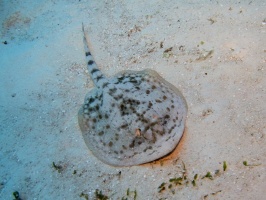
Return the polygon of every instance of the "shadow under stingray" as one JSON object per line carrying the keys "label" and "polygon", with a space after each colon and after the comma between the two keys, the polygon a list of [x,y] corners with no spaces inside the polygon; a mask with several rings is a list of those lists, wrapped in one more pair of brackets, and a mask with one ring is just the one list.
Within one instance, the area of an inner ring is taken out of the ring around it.
{"label": "shadow under stingray", "polygon": [[185,127],[183,134],[179,142],[173,151],[160,158],[155,160],[151,162],[145,163],[138,166],[143,166],[147,167],[151,166],[153,167],[157,166],[161,166],[163,162],[163,165],[167,165],[172,164],[172,162],[179,159],[180,152],[181,154],[184,149],[184,145],[187,137],[187,127]]}

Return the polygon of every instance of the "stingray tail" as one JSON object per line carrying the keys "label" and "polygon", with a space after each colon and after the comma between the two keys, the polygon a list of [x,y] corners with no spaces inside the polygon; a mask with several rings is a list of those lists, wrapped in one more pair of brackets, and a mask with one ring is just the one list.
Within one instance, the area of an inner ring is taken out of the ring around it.
{"label": "stingray tail", "polygon": [[82,29],[84,37],[83,38],[84,47],[85,51],[86,61],[88,69],[89,72],[92,79],[94,83],[97,87],[102,87],[102,86],[106,81],[106,79],[102,72],[99,69],[93,57],[89,48],[89,41],[87,35],[85,34],[83,22],[82,25]]}

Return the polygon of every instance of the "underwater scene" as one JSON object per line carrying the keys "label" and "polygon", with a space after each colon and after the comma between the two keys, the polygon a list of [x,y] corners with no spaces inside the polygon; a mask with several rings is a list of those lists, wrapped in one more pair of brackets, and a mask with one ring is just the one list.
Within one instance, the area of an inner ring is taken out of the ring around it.
{"label": "underwater scene", "polygon": [[48,200],[52,199],[81,200],[167,200],[182,199],[186,200],[213,199],[264,199],[266,184],[266,2],[262,0],[247,1],[163,0],[132,1],[128,0],[37,0],[0,0],[0,182],[0,200]]}

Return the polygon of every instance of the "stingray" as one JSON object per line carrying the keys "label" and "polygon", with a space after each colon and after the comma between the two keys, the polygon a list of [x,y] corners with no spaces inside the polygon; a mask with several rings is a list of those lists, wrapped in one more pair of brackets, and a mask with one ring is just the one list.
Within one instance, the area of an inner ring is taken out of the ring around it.
{"label": "stingray", "polygon": [[185,98],[177,88],[165,80],[155,71],[150,69],[146,69],[142,71],[133,71],[127,70],[119,73],[112,77],[106,77],[97,66],[89,48],[88,38],[83,29],[85,54],[89,73],[94,83],[95,87],[86,95],[84,103],[78,113],[78,121],[85,142],[90,151],[100,160],[107,164],[115,166],[128,166],[137,165],[153,161],[162,157],[173,151],[183,135],[187,113],[187,106]]}

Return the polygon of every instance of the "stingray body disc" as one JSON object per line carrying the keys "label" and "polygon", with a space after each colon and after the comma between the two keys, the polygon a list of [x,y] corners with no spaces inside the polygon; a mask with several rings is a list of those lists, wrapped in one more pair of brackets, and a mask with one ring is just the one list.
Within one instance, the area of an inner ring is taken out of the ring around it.
{"label": "stingray body disc", "polygon": [[179,142],[183,134],[185,126],[185,122],[187,114],[187,105],[185,99],[179,90],[161,77],[158,73],[152,70],[144,70],[142,71],[124,71],[111,78],[105,80],[101,87],[95,88],[86,96],[84,104],[80,110],[78,116],[79,123],[85,143],[95,156],[105,163],[116,166],[127,166],[136,165],[149,162],[165,156],[173,150]]}

